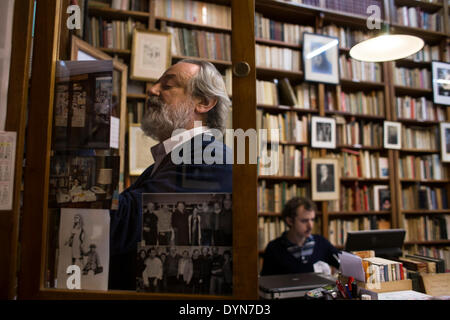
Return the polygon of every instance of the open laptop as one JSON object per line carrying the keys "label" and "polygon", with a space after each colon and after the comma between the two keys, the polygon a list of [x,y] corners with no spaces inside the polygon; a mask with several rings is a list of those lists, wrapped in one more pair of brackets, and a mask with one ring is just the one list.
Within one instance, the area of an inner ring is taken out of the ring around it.
{"label": "open laptop", "polygon": [[266,299],[281,299],[302,297],[310,290],[330,285],[335,285],[335,281],[331,276],[315,273],[301,273],[297,274],[289,274],[279,275],[261,276],[259,279],[259,289],[260,297]]}

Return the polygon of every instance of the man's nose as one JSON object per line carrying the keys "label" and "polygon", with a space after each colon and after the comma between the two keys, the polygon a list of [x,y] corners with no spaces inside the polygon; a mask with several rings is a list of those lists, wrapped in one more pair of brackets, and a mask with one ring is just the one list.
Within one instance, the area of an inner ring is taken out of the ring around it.
{"label": "man's nose", "polygon": [[152,96],[159,96],[160,92],[160,85],[161,84],[158,83],[154,84],[154,85],[150,87],[149,91],[149,95]]}

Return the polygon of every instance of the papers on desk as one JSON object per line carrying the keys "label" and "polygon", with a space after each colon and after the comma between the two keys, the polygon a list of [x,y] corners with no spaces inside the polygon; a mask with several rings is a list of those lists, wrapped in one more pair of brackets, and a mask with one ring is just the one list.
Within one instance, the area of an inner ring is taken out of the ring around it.
{"label": "papers on desk", "polygon": [[347,277],[351,276],[358,281],[365,282],[365,274],[362,263],[362,259],[358,256],[344,251],[342,251],[339,255],[341,270],[342,274]]}
{"label": "papers on desk", "polygon": [[378,293],[378,300],[428,300],[432,298],[432,296],[422,293],[411,290],[407,290],[403,291],[397,291],[381,293]]}

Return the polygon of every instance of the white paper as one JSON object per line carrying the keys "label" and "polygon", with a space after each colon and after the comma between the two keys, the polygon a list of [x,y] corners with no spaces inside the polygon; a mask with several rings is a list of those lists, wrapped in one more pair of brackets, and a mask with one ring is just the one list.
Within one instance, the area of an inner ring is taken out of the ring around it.
{"label": "white paper", "polygon": [[[59,251],[57,277],[57,288],[68,289],[68,277],[72,275],[66,273],[68,267],[72,265],[76,265],[81,269],[80,279],[80,289],[101,290],[108,290],[109,258],[109,239],[110,221],[109,210],[97,209],[84,209],[62,208],[61,213],[59,236]],[[91,247],[95,244],[95,248]]]}
{"label": "white paper", "polygon": [[349,277],[351,276],[358,281],[365,282],[365,273],[362,264],[362,260],[360,257],[344,251],[339,254],[340,264],[341,270],[343,275]]}
{"label": "white paper", "polygon": [[433,297],[416,291],[410,290],[406,290],[404,291],[396,291],[392,292],[378,293],[378,300],[428,300]]}
{"label": "white paper", "polygon": [[16,144],[16,132],[6,132],[2,131],[4,132],[0,132],[0,210],[12,210],[13,201],[14,181],[15,164]]}
{"label": "white paper", "polygon": [[120,125],[120,121],[119,119],[115,117],[111,117],[110,128],[110,147],[112,148],[119,149],[119,137]]}

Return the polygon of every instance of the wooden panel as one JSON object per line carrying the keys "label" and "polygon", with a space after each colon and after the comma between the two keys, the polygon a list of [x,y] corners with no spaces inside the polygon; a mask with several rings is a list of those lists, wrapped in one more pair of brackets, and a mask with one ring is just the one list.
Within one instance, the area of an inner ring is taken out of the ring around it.
{"label": "wooden panel", "polygon": [[28,84],[29,56],[31,52],[31,41],[33,8],[34,4],[33,0],[15,0],[11,55],[11,60],[9,84],[8,99],[8,106],[6,118],[5,131],[17,131],[16,158],[15,171],[14,178],[15,182],[14,187],[13,210],[0,213],[0,252],[3,252],[0,256],[0,299],[13,299],[15,292],[17,263],[18,241],[20,206],[20,198],[22,175],[22,170],[27,103],[28,95]]}
{"label": "wooden panel", "polygon": [[45,223],[47,219],[48,189],[49,165],[51,142],[51,127],[55,70],[55,62],[57,58],[60,23],[60,0],[40,0],[37,5],[33,60],[40,63],[33,63],[31,84],[26,156],[27,164],[25,170],[24,201],[23,213],[21,265],[19,277],[18,297],[24,299],[36,297],[43,284],[45,235],[47,234],[47,227]]}
{"label": "wooden panel", "polygon": [[[258,275],[257,226],[257,169],[256,164],[248,164],[242,165],[234,164],[233,169],[233,237],[234,265],[234,297],[242,299],[256,299],[258,295]],[[254,30],[254,0],[232,0],[232,56],[233,66],[240,61],[244,61],[248,63],[251,69],[249,75],[245,77],[239,77],[233,76],[233,129],[240,128],[244,130],[256,128],[256,78],[254,45],[248,45],[255,43]]]}

